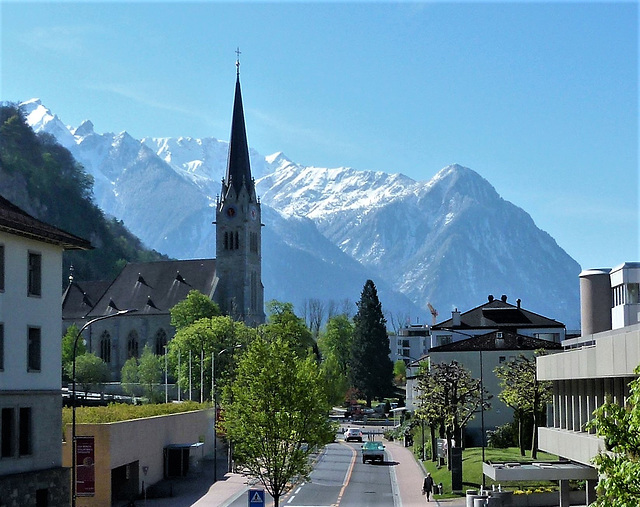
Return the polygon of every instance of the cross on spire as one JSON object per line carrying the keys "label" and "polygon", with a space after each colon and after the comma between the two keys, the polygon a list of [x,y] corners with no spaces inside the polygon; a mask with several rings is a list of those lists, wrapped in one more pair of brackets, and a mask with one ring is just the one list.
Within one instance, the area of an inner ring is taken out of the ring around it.
{"label": "cross on spire", "polygon": [[236,63],[237,72],[237,76],[239,76],[239,68],[240,66],[239,57],[241,53],[242,52],[238,49],[240,48],[238,46],[235,52],[237,56]]}

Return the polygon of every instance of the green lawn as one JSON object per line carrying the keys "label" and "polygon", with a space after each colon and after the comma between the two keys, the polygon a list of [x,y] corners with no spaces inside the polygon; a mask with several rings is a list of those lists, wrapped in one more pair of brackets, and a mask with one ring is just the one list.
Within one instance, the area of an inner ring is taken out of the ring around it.
{"label": "green lawn", "polygon": [[[464,449],[463,454],[463,491],[467,489],[479,489],[482,482],[482,451],[480,447]],[[485,461],[502,462],[531,461],[531,457],[521,457],[518,447],[503,449],[485,448]],[[424,463],[426,470],[430,472],[436,484],[442,483],[445,494],[437,498],[444,498],[454,496],[451,491],[451,473],[445,466],[438,468],[436,464],[429,460]],[[532,489],[540,487],[556,487],[555,483],[548,481],[533,482],[525,481],[511,481],[513,482],[502,483],[502,487],[510,490],[521,489]],[[539,451],[537,461],[556,461],[558,457]],[[486,477],[486,486],[490,489],[492,484],[498,484]]]}

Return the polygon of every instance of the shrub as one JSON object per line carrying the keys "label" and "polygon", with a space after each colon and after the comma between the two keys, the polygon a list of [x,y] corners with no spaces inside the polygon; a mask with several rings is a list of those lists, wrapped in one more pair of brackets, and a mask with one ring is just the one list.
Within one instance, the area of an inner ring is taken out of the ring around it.
{"label": "shrub", "polygon": [[498,427],[492,431],[491,430],[487,431],[487,441],[488,447],[495,448],[505,448],[517,446],[517,433],[513,423],[508,423]]}

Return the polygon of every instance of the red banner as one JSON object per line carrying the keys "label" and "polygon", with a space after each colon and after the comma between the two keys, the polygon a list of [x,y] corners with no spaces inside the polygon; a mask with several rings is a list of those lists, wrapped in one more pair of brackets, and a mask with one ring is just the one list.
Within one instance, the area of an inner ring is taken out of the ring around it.
{"label": "red banner", "polygon": [[95,493],[95,452],[94,437],[76,437],[76,492],[77,496],[93,496]]}

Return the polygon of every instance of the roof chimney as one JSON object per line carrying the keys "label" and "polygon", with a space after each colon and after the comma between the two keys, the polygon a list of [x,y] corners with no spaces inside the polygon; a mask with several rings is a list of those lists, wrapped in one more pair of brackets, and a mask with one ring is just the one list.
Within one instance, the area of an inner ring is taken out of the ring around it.
{"label": "roof chimney", "polygon": [[502,294],[504,295],[501,296],[501,301],[504,303],[508,302],[507,301],[507,295]]}
{"label": "roof chimney", "polygon": [[521,307],[521,300],[519,297],[516,301],[517,305],[517,308],[520,309]]}
{"label": "roof chimney", "polygon": [[491,294],[488,295],[488,300],[490,303],[493,302],[494,298],[495,297]]}
{"label": "roof chimney", "polygon": [[460,326],[461,324],[460,313],[456,307],[453,312],[452,310],[452,325],[455,326]]}

